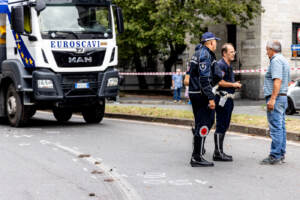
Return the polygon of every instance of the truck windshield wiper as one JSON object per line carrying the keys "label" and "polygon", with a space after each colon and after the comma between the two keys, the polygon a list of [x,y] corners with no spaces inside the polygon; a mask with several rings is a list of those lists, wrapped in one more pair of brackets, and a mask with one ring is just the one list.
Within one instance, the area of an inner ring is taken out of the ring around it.
{"label": "truck windshield wiper", "polygon": [[[54,33],[54,34],[61,33],[65,33],[73,35],[76,39],[79,39],[79,36],[75,33],[71,31],[65,31],[51,30],[53,31],[49,31],[48,33],[52,38],[51,34]],[[58,35],[53,38],[60,37],[62,36],[58,34]]]}
{"label": "truck windshield wiper", "polygon": [[85,34],[105,34],[105,32],[99,31],[83,31],[80,33]]}

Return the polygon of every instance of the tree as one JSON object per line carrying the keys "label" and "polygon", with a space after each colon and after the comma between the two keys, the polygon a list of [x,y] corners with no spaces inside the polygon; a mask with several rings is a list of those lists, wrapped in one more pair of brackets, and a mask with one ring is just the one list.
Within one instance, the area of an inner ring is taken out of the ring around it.
{"label": "tree", "polygon": [[[123,10],[125,22],[125,34],[119,37],[120,55],[120,60],[133,62],[137,71],[143,69],[141,58],[146,57],[148,61],[154,62],[159,55],[164,61],[164,67],[166,72],[171,71],[172,67],[176,62],[179,55],[183,53],[186,47],[185,39],[188,34],[191,36],[191,43],[198,44],[204,29],[211,24],[226,23],[239,25],[246,28],[254,22],[251,21],[263,11],[259,0],[115,0],[115,3],[120,6]],[[165,76],[165,88],[169,88],[171,81],[171,76]]]}

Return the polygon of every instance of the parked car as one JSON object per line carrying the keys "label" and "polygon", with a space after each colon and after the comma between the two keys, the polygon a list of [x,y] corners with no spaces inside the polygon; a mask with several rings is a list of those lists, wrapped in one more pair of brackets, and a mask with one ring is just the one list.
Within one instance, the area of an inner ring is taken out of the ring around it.
{"label": "parked car", "polygon": [[288,115],[291,115],[295,113],[296,113],[296,111],[300,110],[300,79],[296,79],[298,80],[293,81],[293,83],[289,86],[287,95],[288,97],[288,107],[286,111],[287,116]]}

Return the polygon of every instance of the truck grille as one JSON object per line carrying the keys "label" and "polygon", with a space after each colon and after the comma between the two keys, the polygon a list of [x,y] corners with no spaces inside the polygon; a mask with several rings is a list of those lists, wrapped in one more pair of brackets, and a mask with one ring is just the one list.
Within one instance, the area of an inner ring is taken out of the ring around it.
{"label": "truck grille", "polygon": [[106,51],[107,50],[101,50],[99,51],[92,51],[78,54],[78,53],[71,52],[57,51],[53,51],[53,54],[55,59],[58,66],[59,67],[82,67],[101,66],[103,63],[104,59]]}
{"label": "truck grille", "polygon": [[[61,80],[62,81],[61,84],[63,90],[64,96],[97,96],[99,85],[100,85],[102,80],[98,80],[98,73],[94,73],[84,74],[80,73],[82,74],[70,74],[64,75],[63,73]],[[89,83],[89,88],[85,89],[76,89],[75,86],[76,83]]]}

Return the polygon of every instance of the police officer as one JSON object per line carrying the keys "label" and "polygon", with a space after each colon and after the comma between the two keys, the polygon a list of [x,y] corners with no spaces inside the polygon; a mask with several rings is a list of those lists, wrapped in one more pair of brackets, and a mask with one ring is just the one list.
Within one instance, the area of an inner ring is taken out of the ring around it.
{"label": "police officer", "polygon": [[226,132],[229,127],[232,113],[234,105],[233,100],[233,96],[236,88],[241,88],[242,86],[240,82],[235,82],[234,74],[231,63],[235,58],[235,50],[232,44],[227,43],[222,46],[221,54],[223,58],[218,61],[218,65],[222,72],[223,79],[219,82],[219,86],[216,97],[216,130],[214,134],[215,150],[214,149],[213,160],[216,161],[233,161],[232,156],[228,155],[223,152],[223,144]]}
{"label": "police officer", "polygon": [[190,163],[192,167],[199,167],[214,166],[213,162],[206,161],[203,157],[204,151],[204,147],[205,139],[214,123],[215,106],[215,102],[214,100],[215,96],[213,92],[213,86],[221,80],[222,76],[221,72],[217,66],[215,54],[213,53],[216,49],[217,43],[218,38],[211,32],[207,32],[202,35],[201,46],[199,46],[192,58],[190,62],[190,68],[189,72],[190,76],[189,85],[189,94],[192,105],[193,112],[195,120],[195,129],[193,129],[194,141],[194,146],[192,156]]}

